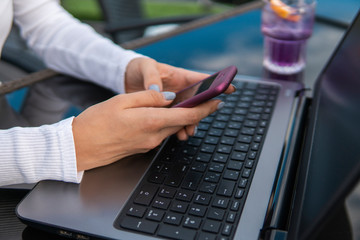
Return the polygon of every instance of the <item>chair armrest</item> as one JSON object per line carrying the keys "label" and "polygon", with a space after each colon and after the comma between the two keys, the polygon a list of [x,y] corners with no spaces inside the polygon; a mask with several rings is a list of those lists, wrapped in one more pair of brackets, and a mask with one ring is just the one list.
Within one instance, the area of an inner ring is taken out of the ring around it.
{"label": "chair armrest", "polygon": [[105,32],[112,34],[123,31],[125,31],[144,28],[147,27],[157,25],[176,23],[181,24],[179,23],[184,23],[188,22],[204,17],[209,16],[207,15],[196,15],[194,16],[190,15],[188,16],[166,17],[167,18],[146,19],[135,19],[128,21],[125,22],[121,24],[112,26],[113,27],[105,27]]}

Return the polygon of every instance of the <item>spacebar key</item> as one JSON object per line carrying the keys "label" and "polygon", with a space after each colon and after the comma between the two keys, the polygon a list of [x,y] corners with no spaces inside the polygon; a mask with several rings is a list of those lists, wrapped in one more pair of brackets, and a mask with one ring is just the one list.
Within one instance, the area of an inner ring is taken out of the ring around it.
{"label": "spacebar key", "polygon": [[186,240],[190,240],[195,238],[196,232],[197,231],[186,229],[182,229],[182,228],[165,225],[163,225],[158,232],[158,235],[164,237],[173,239]]}
{"label": "spacebar key", "polygon": [[158,226],[158,224],[153,222],[148,221],[137,218],[129,217],[124,217],[120,224],[121,227],[128,229],[142,232],[152,234],[154,234]]}

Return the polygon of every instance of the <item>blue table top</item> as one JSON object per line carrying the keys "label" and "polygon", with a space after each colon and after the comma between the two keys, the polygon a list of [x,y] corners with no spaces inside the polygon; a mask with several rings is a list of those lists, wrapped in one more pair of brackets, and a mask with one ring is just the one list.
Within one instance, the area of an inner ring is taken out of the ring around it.
{"label": "blue table top", "polygon": [[[263,52],[263,37],[260,30],[261,9],[256,9],[240,15],[237,15],[221,21],[165,39],[137,49],[136,51],[154,58],[158,61],[185,68],[209,71],[217,71],[229,65],[234,65],[238,67],[239,74],[261,77],[267,76],[262,66]],[[317,77],[325,65],[344,33],[346,29],[333,26],[329,24],[320,22],[316,22],[312,37],[309,39],[307,49],[307,67],[304,72],[303,77],[303,81],[307,86],[312,87]],[[320,1],[318,8],[319,12],[327,11],[324,2]],[[346,18],[351,18],[355,15],[356,11],[352,11]]]}

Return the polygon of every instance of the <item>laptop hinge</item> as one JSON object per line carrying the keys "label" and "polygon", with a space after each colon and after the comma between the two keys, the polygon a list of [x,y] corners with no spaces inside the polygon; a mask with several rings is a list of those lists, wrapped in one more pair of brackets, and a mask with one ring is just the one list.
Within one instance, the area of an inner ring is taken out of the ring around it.
{"label": "laptop hinge", "polygon": [[[291,206],[293,194],[293,188],[295,180],[297,166],[298,166],[300,151],[303,140],[303,136],[309,104],[309,99],[304,96],[305,90],[298,94],[294,101],[291,117],[287,134],[287,138],[283,148],[282,158],[278,170],[267,212],[263,228],[260,235],[260,239],[286,239],[286,230],[288,229],[288,223],[291,212]],[[283,235],[285,238],[279,238]]]}
{"label": "laptop hinge", "polygon": [[270,238],[268,239],[273,240],[286,240],[287,238],[287,231],[278,230],[274,229],[275,230],[272,230],[270,234]]}
{"label": "laptop hinge", "polygon": [[287,238],[288,232],[283,230],[277,229],[270,227],[266,228],[268,229],[263,229],[265,236],[266,239],[271,240],[287,240]]}

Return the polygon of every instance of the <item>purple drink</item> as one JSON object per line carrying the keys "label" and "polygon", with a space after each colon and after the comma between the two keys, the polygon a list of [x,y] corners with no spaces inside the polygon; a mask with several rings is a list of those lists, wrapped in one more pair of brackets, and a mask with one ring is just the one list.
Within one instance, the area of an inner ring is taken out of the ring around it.
{"label": "purple drink", "polygon": [[[302,71],[305,66],[305,52],[306,40],[311,36],[314,19],[315,1],[297,1],[283,0],[282,2],[278,0],[267,1],[267,2],[263,9],[262,16],[262,31],[265,37],[264,40],[264,66],[270,71],[281,74],[293,74]],[[292,4],[288,5],[290,1]]]}

